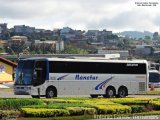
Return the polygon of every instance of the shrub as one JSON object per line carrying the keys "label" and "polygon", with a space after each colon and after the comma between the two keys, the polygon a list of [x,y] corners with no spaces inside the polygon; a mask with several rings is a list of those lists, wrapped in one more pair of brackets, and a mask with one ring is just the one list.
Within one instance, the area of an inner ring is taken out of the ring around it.
{"label": "shrub", "polygon": [[82,103],[78,103],[74,102],[76,103],[50,103],[48,104],[48,108],[60,108],[73,107],[86,107],[90,108],[94,106]]}
{"label": "shrub", "polygon": [[10,110],[2,110],[4,111],[0,110],[0,119],[12,119],[13,117],[13,119],[17,118],[21,116],[21,112],[20,111]]}
{"label": "shrub", "polygon": [[97,101],[93,100],[94,101],[90,100],[85,101],[85,104],[88,104],[93,106],[94,105],[115,105],[119,103],[115,103],[108,100],[104,100],[100,99],[101,100],[95,100]]}
{"label": "shrub", "polygon": [[97,108],[98,114],[118,114],[131,113],[132,109],[131,111],[131,107],[124,105],[96,105],[95,107]]}
{"label": "shrub", "polygon": [[28,99],[24,98],[26,99],[20,98],[10,98],[6,99],[7,98],[3,99],[0,99],[0,109],[2,110],[13,109],[17,109],[22,106],[35,105],[40,105],[44,104],[43,100],[37,99],[30,99],[26,98]]}
{"label": "shrub", "polygon": [[84,112],[84,114],[91,115],[97,114],[97,112],[95,108],[83,108]]}
{"label": "shrub", "polygon": [[38,105],[24,106],[23,105],[23,109],[24,107],[29,108],[42,108],[55,109],[64,109],[68,107],[82,107],[89,108],[93,108],[93,106],[91,105],[86,104],[82,103],[56,103],[58,102],[54,103],[50,102],[52,103],[48,103],[47,105]]}
{"label": "shrub", "polygon": [[132,107],[131,105],[132,113],[137,113],[144,112],[145,111],[144,106],[137,105],[133,105]]}
{"label": "shrub", "polygon": [[158,100],[154,100],[156,101],[150,101],[150,103],[153,107],[153,109],[158,110],[160,110],[160,101]]}
{"label": "shrub", "polygon": [[73,107],[91,107],[93,106],[86,104],[82,103],[78,103],[74,102],[76,103],[50,103],[48,104],[48,108],[60,108]]}
{"label": "shrub", "polygon": [[84,110],[83,112],[82,108],[78,107],[68,107],[67,110],[69,111],[70,115],[78,115],[76,116],[80,115],[83,115],[84,114]]}
{"label": "shrub", "polygon": [[69,111],[65,109],[53,109],[41,108],[37,109],[33,108],[21,108],[21,110],[24,114],[26,117],[52,117],[61,116],[65,116],[69,115]]}
{"label": "shrub", "polygon": [[72,98],[68,99],[70,98],[64,98],[62,99],[45,99],[44,101],[47,103],[52,103],[50,102],[55,103],[55,102],[60,103],[83,103],[84,100],[83,100],[76,98],[72,99],[74,98],[70,99]]}
{"label": "shrub", "polygon": [[95,108],[91,108],[77,107],[67,107],[66,109],[69,111],[70,115],[77,115],[75,116],[87,114],[90,115],[96,114],[96,109]]}
{"label": "shrub", "polygon": [[[150,112],[146,112],[136,113],[133,115],[138,116],[144,116],[147,115],[145,116],[151,115],[160,115],[160,111],[148,111]],[[157,117],[158,117],[159,116],[157,116]]]}
{"label": "shrub", "polygon": [[117,98],[113,99],[110,99],[111,101],[116,103],[128,105],[131,104],[141,104],[141,105],[149,103],[149,101],[152,99],[148,98]]}

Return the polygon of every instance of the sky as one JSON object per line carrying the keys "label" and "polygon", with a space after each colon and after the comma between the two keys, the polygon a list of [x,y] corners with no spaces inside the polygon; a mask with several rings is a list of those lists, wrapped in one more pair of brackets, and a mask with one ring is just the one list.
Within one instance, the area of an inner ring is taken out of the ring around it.
{"label": "sky", "polygon": [[[77,30],[93,30],[97,29],[102,30],[104,29],[113,31],[114,32],[129,31],[127,30],[136,31],[149,31],[151,32],[160,31],[160,0],[0,0],[0,23],[8,23],[8,29],[16,25],[27,25],[33,27],[53,30],[53,29],[66,27],[70,27]],[[159,3],[155,6],[137,6],[134,2],[144,2],[142,1],[149,2],[155,2]]]}

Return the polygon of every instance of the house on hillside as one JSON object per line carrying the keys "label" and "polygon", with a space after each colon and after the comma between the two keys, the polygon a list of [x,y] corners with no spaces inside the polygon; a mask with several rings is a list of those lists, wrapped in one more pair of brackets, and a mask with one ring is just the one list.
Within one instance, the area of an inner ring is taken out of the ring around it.
{"label": "house on hillside", "polygon": [[144,56],[153,54],[154,50],[152,45],[136,45],[135,51],[135,55],[143,56],[142,55]]}
{"label": "house on hillside", "polygon": [[16,69],[17,64],[9,60],[2,57],[0,57],[0,83],[14,82],[13,81],[13,74],[15,67]]}

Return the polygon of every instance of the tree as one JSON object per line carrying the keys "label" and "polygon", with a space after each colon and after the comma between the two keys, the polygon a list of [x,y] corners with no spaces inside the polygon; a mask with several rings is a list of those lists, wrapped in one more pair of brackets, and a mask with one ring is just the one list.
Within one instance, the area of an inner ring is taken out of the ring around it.
{"label": "tree", "polygon": [[152,42],[152,41],[150,36],[145,36],[144,40],[143,41],[147,44],[151,44]]}
{"label": "tree", "polygon": [[124,49],[125,45],[123,44],[125,43],[119,42],[117,46],[118,47],[121,49]]}
{"label": "tree", "polygon": [[75,47],[74,47],[70,45],[65,45],[64,51],[62,51],[62,53],[67,54],[88,54],[88,51],[86,50]]}
{"label": "tree", "polygon": [[4,53],[5,51],[3,47],[0,47],[0,53]]}
{"label": "tree", "polygon": [[151,37],[149,36],[145,36],[145,38],[143,39],[147,40],[151,40]]}
{"label": "tree", "polygon": [[137,39],[140,40],[144,40],[141,38]]}

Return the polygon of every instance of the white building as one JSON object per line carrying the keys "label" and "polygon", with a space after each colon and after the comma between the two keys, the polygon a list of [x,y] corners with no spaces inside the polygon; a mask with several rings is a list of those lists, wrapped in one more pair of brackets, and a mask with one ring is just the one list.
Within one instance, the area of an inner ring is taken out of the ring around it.
{"label": "white building", "polygon": [[35,40],[33,44],[36,46],[41,45],[52,45],[55,49],[56,53],[57,53],[64,50],[64,41],[55,41],[49,40],[45,41]]}
{"label": "white building", "polygon": [[125,58],[129,57],[129,52],[128,51],[114,50],[108,50],[98,49],[98,54],[119,54],[120,56],[120,58]]}
{"label": "white building", "polygon": [[64,50],[64,41],[57,41],[56,44],[56,53],[57,53]]}

